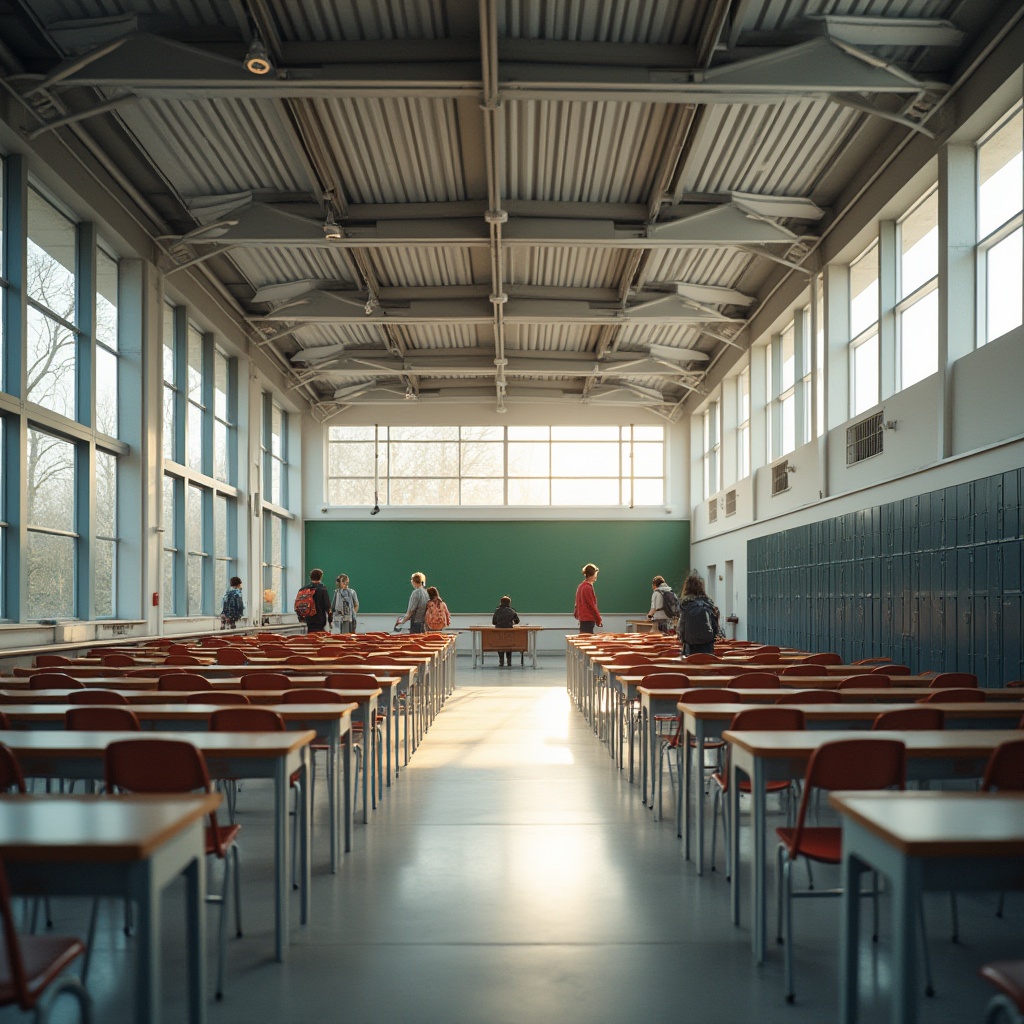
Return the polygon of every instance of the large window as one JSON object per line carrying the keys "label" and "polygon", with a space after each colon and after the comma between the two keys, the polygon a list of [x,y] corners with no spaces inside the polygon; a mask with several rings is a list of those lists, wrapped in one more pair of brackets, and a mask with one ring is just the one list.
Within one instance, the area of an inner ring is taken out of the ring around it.
{"label": "large window", "polygon": [[74,444],[36,428],[29,428],[27,435],[26,469],[27,529],[27,619],[34,620],[49,618],[73,618],[76,614],[75,586],[76,580],[76,549],[78,541],[76,526],[76,458]]}
{"label": "large window", "polygon": [[165,473],[163,480],[163,572],[162,595],[165,616],[170,617],[182,614],[182,602],[178,595],[179,563],[180,544],[178,520],[178,483],[175,477]]}
{"label": "large window", "polygon": [[879,334],[878,330],[879,300],[878,244],[876,242],[850,266],[850,328],[851,332],[850,353],[851,380],[850,411],[853,416],[859,415],[879,402]]}
{"label": "large window", "polygon": [[214,350],[214,407],[213,436],[213,474],[217,480],[224,482],[232,481],[234,476],[232,468],[234,441],[234,413],[232,400],[235,390],[231,385],[232,368],[228,358],[221,351]]}
{"label": "large window", "polygon": [[720,490],[719,475],[720,439],[720,406],[718,402],[712,402],[705,411],[702,418],[702,458],[704,499],[708,498]]}
{"label": "large window", "polygon": [[206,531],[204,527],[204,504],[210,492],[196,485],[187,485],[185,519],[186,545],[186,585],[187,595],[186,614],[193,616],[208,613],[207,588],[205,584],[205,564],[208,556],[206,548]]}
{"label": "large window", "polygon": [[204,423],[206,408],[204,397],[203,349],[203,334],[195,327],[190,324],[187,333],[187,366],[186,370],[187,408],[186,434],[187,462],[189,469],[198,472],[206,472]]}
{"label": "large window", "polygon": [[285,518],[273,513],[264,512],[264,549],[262,606],[264,612],[278,612],[284,610],[284,594],[287,583],[284,556],[287,525]]}
{"label": "large window", "polygon": [[330,504],[351,506],[379,504],[402,505],[494,506],[657,505],[664,503],[664,432],[661,426],[563,427],[536,426],[496,427],[335,427],[328,428],[327,500]]}
{"label": "large window", "polygon": [[96,399],[96,428],[109,436],[118,436],[118,386],[119,376],[118,353],[118,289],[119,281],[117,260],[98,248],[96,255],[96,336],[95,359]]}
{"label": "large window", "polygon": [[939,311],[938,276],[938,191],[934,188],[902,218],[897,225],[899,258],[897,266],[898,278],[896,318],[899,359],[899,388],[905,388],[936,372],[938,367],[938,315]]}
{"label": "large window", "polygon": [[92,527],[93,547],[93,591],[94,613],[97,618],[113,617],[116,607],[115,587],[117,560],[117,458],[112,454],[97,450],[94,495],[94,519]]}
{"label": "large window", "polygon": [[167,303],[164,307],[163,325],[163,456],[166,460],[181,462],[181,458],[177,451],[178,393],[176,369],[177,342],[175,325],[176,321],[175,307]]}
{"label": "large window", "polygon": [[273,402],[270,396],[266,394],[265,401],[263,443],[264,465],[264,500],[280,507],[286,506],[288,500],[287,481],[288,449],[288,417],[286,412]]}
{"label": "large window", "polygon": [[751,470],[750,457],[750,370],[748,365],[739,375],[736,380],[737,396],[737,463],[736,467],[737,479],[742,479],[748,476]]}
{"label": "large window", "polygon": [[1021,325],[1024,288],[1024,159],[1022,155],[1022,138],[1024,134],[1024,114],[1019,105],[979,143],[977,156],[978,178],[978,229],[979,277],[984,282],[979,303],[984,312],[982,327],[978,336],[979,345],[994,340]]}

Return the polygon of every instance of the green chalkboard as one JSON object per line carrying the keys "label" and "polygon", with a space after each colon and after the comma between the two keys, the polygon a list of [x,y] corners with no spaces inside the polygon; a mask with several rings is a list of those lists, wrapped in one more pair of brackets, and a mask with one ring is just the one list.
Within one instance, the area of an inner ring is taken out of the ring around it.
{"label": "green chalkboard", "polygon": [[632,522],[614,521],[450,521],[432,520],[391,522],[377,519],[305,522],[305,573],[316,566],[323,570],[330,590],[338,573],[346,572],[359,596],[362,612],[377,614],[405,613],[410,590],[409,576],[418,570],[438,589],[453,613],[490,614],[503,594],[509,594],[517,610],[527,613],[564,613],[571,620],[576,586],[582,580],[581,567],[591,561],[601,568],[596,588],[602,613],[645,613],[650,604],[650,579],[656,574],[664,575],[677,591],[689,568],[689,522],[676,520]]}

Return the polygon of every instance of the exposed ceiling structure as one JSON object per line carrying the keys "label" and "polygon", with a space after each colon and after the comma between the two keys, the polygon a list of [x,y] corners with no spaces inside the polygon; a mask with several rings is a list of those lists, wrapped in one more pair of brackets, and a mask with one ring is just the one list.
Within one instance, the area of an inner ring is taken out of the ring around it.
{"label": "exposed ceiling structure", "polygon": [[750,317],[785,275],[814,273],[817,246],[854,178],[884,143],[923,131],[973,57],[1020,15],[1020,3],[938,0],[537,0],[0,0],[0,60],[8,93],[30,110],[38,126],[28,136],[65,132],[103,158],[148,220],[164,271],[211,274],[229,294],[257,343],[275,354],[321,420],[353,405],[401,402],[486,402],[500,411],[519,401],[637,405],[672,420],[703,390],[707,368],[746,349]]}

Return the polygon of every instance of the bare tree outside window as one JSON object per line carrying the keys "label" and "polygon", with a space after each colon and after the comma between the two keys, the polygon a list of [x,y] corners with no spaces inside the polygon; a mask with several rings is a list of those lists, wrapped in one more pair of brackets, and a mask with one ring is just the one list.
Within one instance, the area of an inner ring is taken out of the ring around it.
{"label": "bare tree outside window", "polygon": [[75,449],[71,443],[36,429],[28,429],[26,471],[28,541],[27,564],[27,617],[31,619],[75,617],[75,555],[77,539],[75,527]]}

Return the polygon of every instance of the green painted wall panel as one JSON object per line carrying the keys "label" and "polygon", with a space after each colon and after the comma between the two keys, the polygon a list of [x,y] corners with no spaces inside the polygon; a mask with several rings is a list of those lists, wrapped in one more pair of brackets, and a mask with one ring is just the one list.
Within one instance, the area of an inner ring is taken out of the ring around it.
{"label": "green painted wall panel", "polygon": [[362,612],[377,614],[405,612],[411,572],[425,572],[428,584],[437,586],[452,612],[477,613],[494,610],[503,594],[510,594],[517,609],[527,613],[571,613],[582,565],[592,561],[601,569],[597,585],[599,606],[604,614],[646,612],[650,603],[650,579],[660,572],[677,590],[689,567],[689,522],[680,520],[632,522],[612,521],[390,521],[377,519],[305,522],[305,568],[322,567],[329,589],[338,573],[346,572],[358,593]]}

